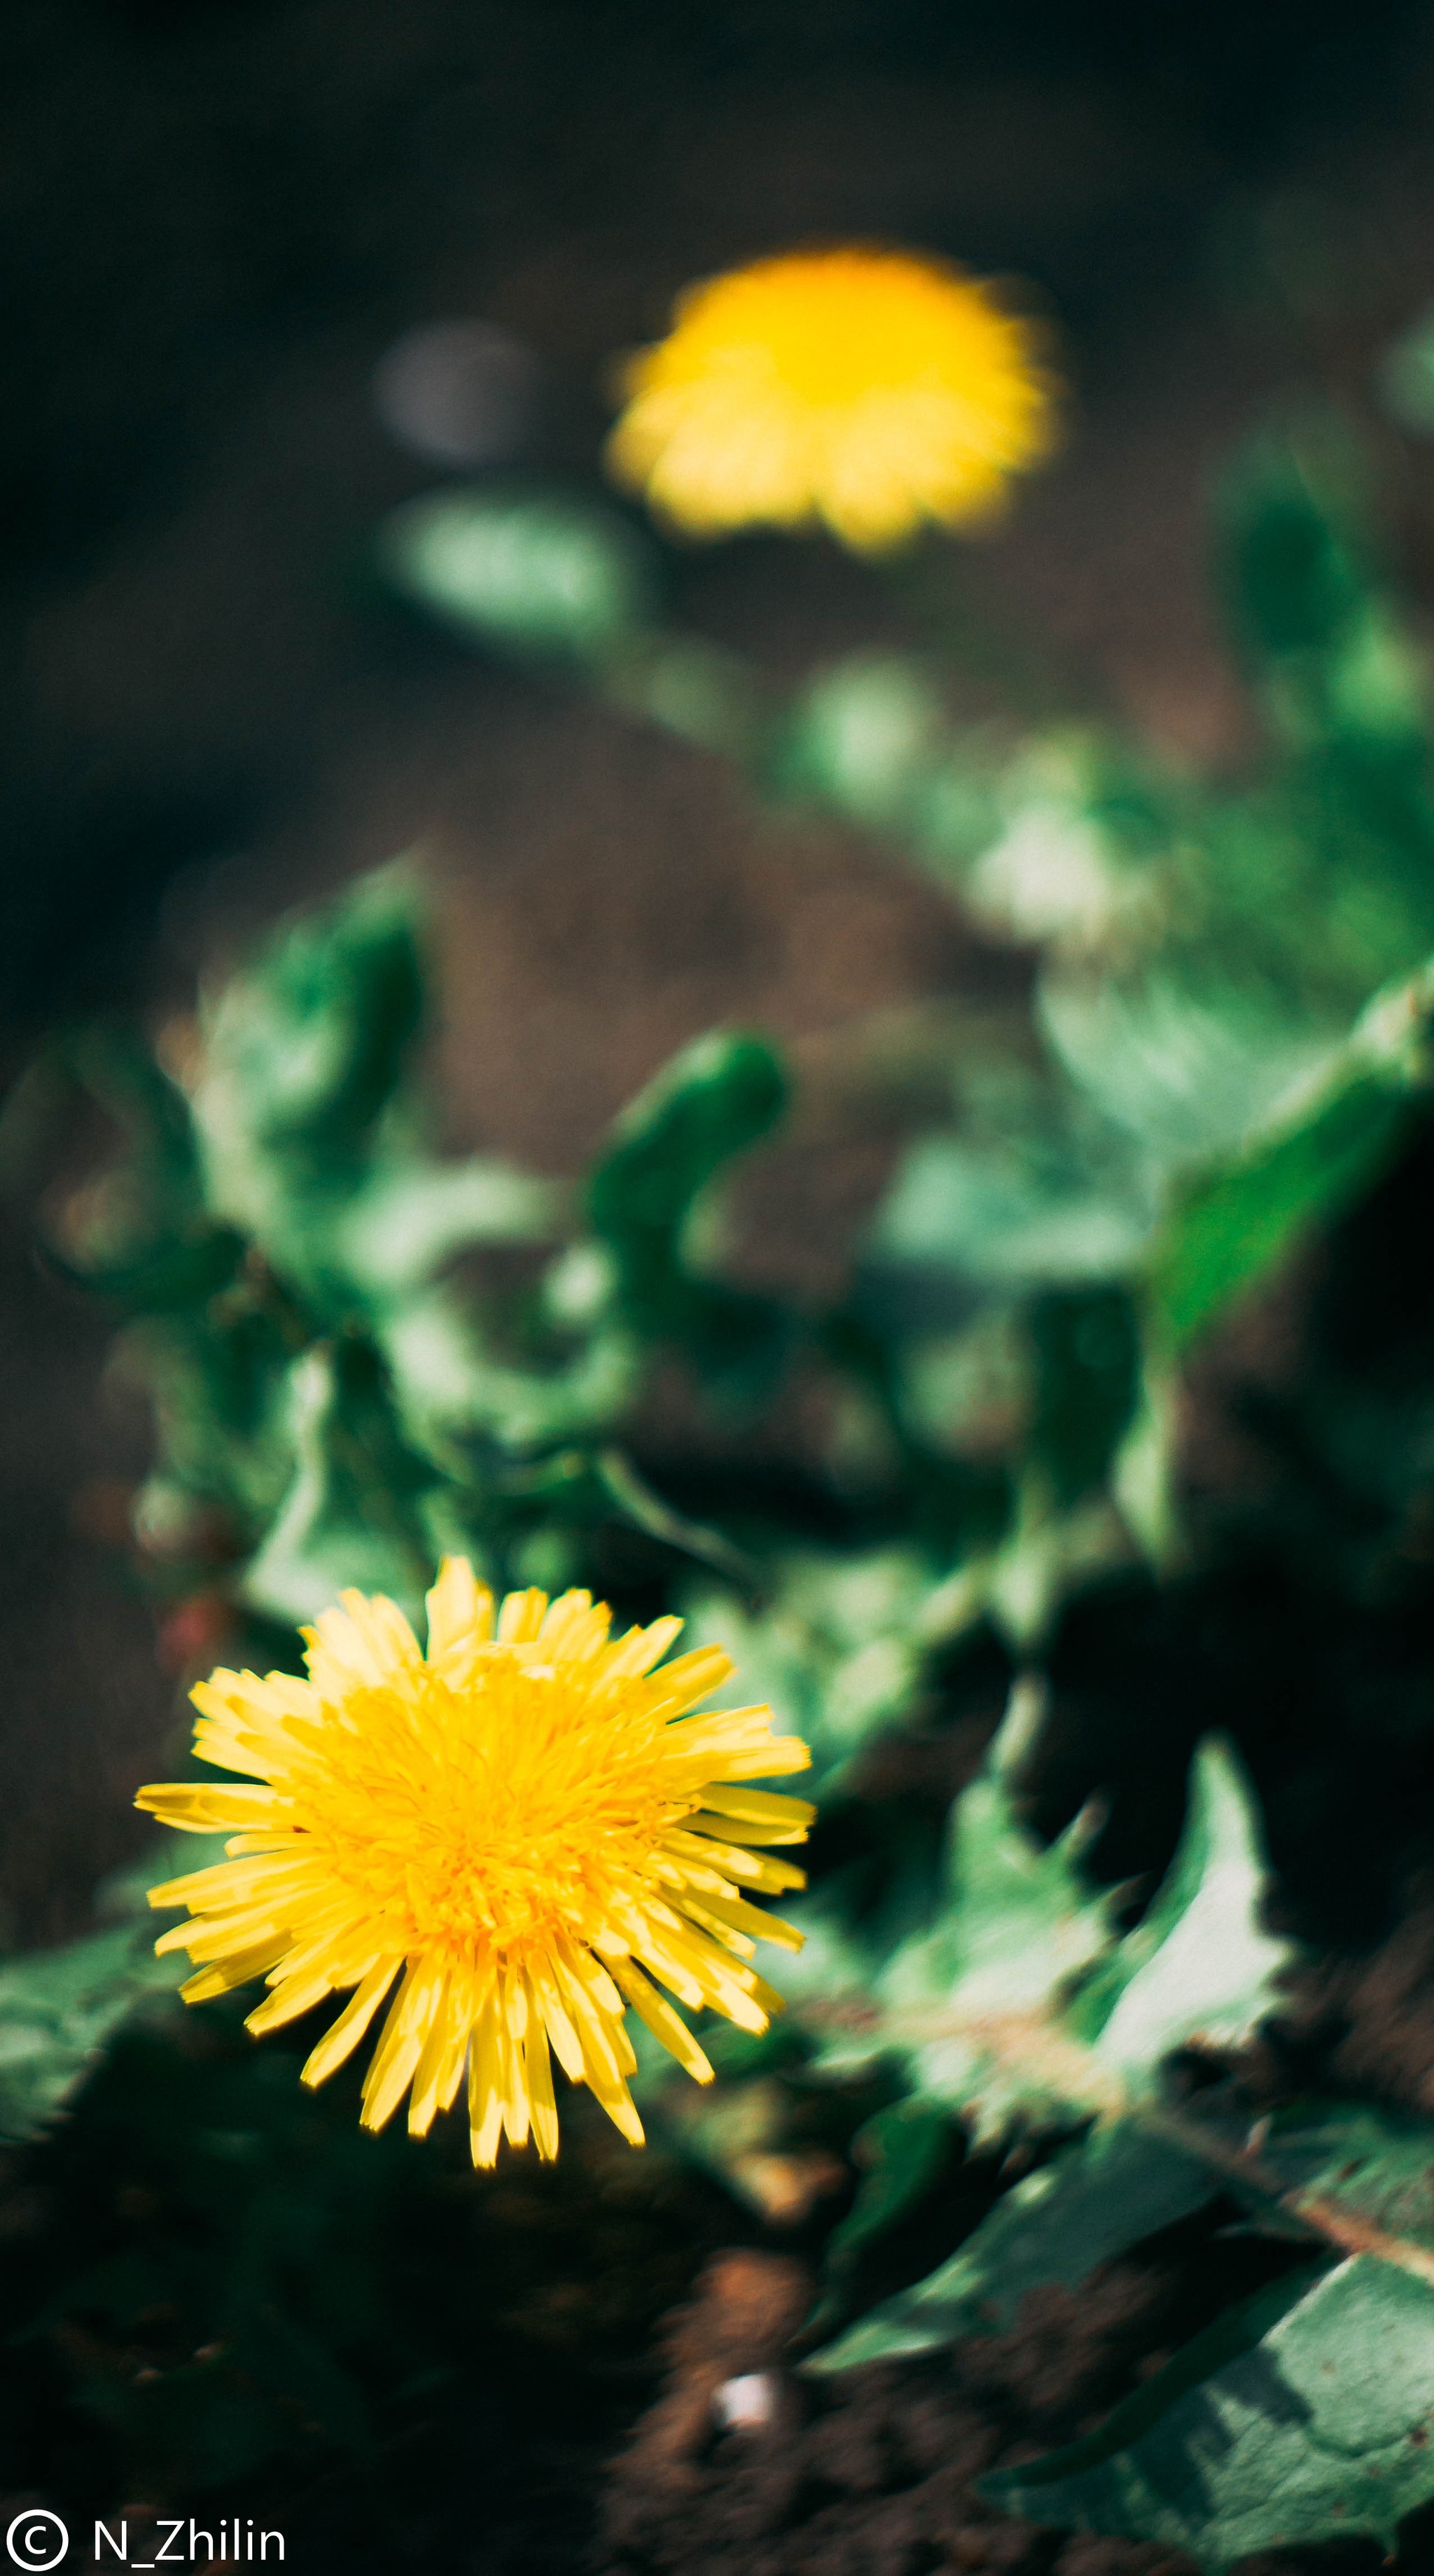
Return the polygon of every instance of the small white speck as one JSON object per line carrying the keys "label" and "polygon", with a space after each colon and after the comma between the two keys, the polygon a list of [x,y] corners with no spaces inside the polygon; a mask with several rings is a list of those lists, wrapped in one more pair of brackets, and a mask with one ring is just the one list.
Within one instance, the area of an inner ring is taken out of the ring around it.
{"label": "small white speck", "polygon": [[776,2399],[776,2381],[771,2373],[752,2373],[733,2377],[720,2385],[714,2395],[714,2413],[721,2424],[730,2429],[749,2429],[767,2424],[773,2416]]}

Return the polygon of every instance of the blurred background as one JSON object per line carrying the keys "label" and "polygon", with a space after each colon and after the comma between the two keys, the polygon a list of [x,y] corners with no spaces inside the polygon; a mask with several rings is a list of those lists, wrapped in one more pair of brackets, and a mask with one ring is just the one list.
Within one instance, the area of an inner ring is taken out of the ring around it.
{"label": "blurred background", "polygon": [[[825,236],[889,239],[1025,281],[1056,328],[1073,394],[1069,443],[966,571],[973,621],[1038,643],[1063,704],[1114,712],[1179,761],[1238,767],[1249,724],[1210,606],[1202,523],[1214,466],[1272,397],[1316,385],[1365,416],[1371,358],[1434,294],[1434,15],[1408,0],[1281,7],[1016,0],[999,12],[931,0],[710,0],[682,9],[617,0],[11,0],[0,25],[4,343],[0,979],[7,1081],[47,1030],[94,1010],[139,1009],[156,1028],[190,1000],[195,974],[292,904],[401,849],[422,848],[442,923],[441,1085],[452,1140],[571,1171],[621,1103],[680,1042],[718,1021],[758,1022],[810,1061],[856,1015],[930,995],[981,994],[1021,968],[971,943],[944,902],[837,825],[764,811],[726,766],[464,650],[385,601],[371,570],[371,532],[393,505],[454,475],[501,466],[596,489],[613,354],[655,334],[683,282],[774,247]],[[10,1138],[0,1299],[0,1610],[8,1716],[0,1746],[0,1886],[10,1934],[28,1943],[72,1929],[96,1877],[128,1848],[127,1798],[176,1720],[146,1605],[126,1592],[113,1552],[146,1451],[144,1412],[101,1374],[110,1320],[34,1262],[34,1160]],[[784,676],[900,628],[891,593],[833,546],[760,538],[670,555],[677,615]],[[891,1162],[880,1141],[802,1164],[800,1139],[764,1222],[762,1259],[791,1280],[823,1279]],[[1429,481],[1375,422],[1412,578],[1434,579]],[[94,1148],[77,1133],[44,1186],[63,1193]]]}

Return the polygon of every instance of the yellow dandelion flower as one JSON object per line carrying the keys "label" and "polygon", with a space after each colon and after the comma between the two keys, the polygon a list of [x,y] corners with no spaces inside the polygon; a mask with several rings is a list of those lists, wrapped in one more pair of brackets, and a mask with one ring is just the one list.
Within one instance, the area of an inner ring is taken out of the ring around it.
{"label": "yellow dandelion flower", "polygon": [[456,2097],[466,2064],[473,2161],[493,2165],[502,2133],[552,2158],[559,2143],[550,2051],[573,2081],[584,2082],[634,2146],[644,2135],[626,2080],[637,2064],[624,2022],[628,2005],[699,2082],[713,2071],[685,2021],[659,1988],[759,2033],[782,2002],[750,1965],[758,1938],[799,1946],[802,1935],[748,1899],[804,1884],[803,1873],[769,1849],[804,1840],[814,1809],[748,1784],[807,1766],[802,1740],[774,1735],[768,1707],[691,1713],[733,1670],[721,1648],[700,1648],[658,1668],[682,1623],[668,1617],[609,1641],[610,1611],[583,1591],[510,1593],[498,1611],[464,1559],[447,1559],[429,1596],[427,1655],[392,1601],[349,1591],[306,1632],[308,1678],[220,1671],[196,1688],[196,1751],[243,1782],[149,1786],[136,1803],[181,1830],[232,1832],[226,1861],[151,1890],[151,1905],[188,1907],[191,1919],[164,1933],[157,1950],[186,1949],[197,1970],[181,1991],[196,2002],[265,1975],[271,1991],[246,2023],[258,2035],[306,2013],[333,1992],[354,1990],[302,2070],[316,2086],[352,2053],[399,1979],[364,2085],[362,2122],[377,2130],[409,2094],[408,2128],[420,2135]]}
{"label": "yellow dandelion flower", "polygon": [[822,521],[850,548],[875,552],[900,544],[926,520],[963,527],[997,513],[1010,477],[1038,462],[1054,445],[1054,381],[1040,363],[1037,334],[1029,323],[1004,310],[991,288],[936,258],[848,246],[770,257],[686,290],[667,339],[628,362],[627,404],[608,442],[609,469],[683,532],[707,538],[756,522],[791,528]]}

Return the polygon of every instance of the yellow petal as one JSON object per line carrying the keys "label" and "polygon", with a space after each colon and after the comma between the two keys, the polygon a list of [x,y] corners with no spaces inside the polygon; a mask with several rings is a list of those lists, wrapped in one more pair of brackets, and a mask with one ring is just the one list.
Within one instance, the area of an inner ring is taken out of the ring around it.
{"label": "yellow petal", "polygon": [[699,2044],[672,2006],[658,1992],[630,1959],[612,1966],[616,1981],[644,2023],[694,2079],[705,2084],[713,2079],[713,2068]]}
{"label": "yellow petal", "polygon": [[547,1595],[534,1587],[525,1591],[509,1594],[502,1603],[498,1620],[497,1635],[499,1643],[516,1644],[534,1642],[538,1637],[548,1605]]}
{"label": "yellow petal", "polygon": [[398,1958],[381,1959],[367,1970],[345,2008],[313,2050],[301,2071],[301,2080],[310,2087],[317,2087],[345,2061],[362,2039],[390,1987],[401,1963]]}
{"label": "yellow petal", "polygon": [[469,2109],[472,2161],[477,2168],[491,2167],[496,2161],[506,2101],[500,2047],[500,2000],[496,1984],[489,1992],[472,2033],[469,2056]]}
{"label": "yellow petal", "polygon": [[546,2032],[540,2014],[535,2010],[530,2013],[524,2045],[524,2067],[534,2140],[540,2159],[553,2161],[558,2153],[559,2127]]}
{"label": "yellow petal", "polygon": [[428,1625],[428,1661],[446,1674],[451,1661],[466,1662],[471,1647],[486,1642],[492,1632],[494,1598],[489,1588],[478,1584],[468,1558],[447,1556],[440,1566],[438,1579],[426,1598]]}

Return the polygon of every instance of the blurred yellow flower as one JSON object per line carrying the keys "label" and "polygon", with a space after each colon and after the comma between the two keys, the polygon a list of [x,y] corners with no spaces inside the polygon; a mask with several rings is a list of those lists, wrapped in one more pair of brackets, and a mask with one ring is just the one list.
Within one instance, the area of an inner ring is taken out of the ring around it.
{"label": "blurred yellow flower", "polygon": [[807,1766],[802,1740],[774,1736],[769,1708],[689,1714],[733,1669],[721,1648],[702,1648],[655,1670],[682,1623],[666,1617],[609,1642],[610,1611],[585,1592],[509,1594],[498,1611],[464,1559],[447,1559],[429,1597],[427,1655],[393,1602],[350,1591],[306,1633],[309,1678],[221,1671],[195,1689],[197,1753],[246,1782],[145,1787],[136,1803],[181,1830],[232,1832],[226,1861],[151,1890],[150,1904],[190,1909],[156,1948],[186,1950],[199,1969],[181,1991],[196,2002],[265,1974],[272,1991],[247,2020],[256,2035],[303,2015],[336,1990],[355,1990],[302,2070],[315,2086],[349,2057],[401,1975],[366,2076],[361,2120],[377,2130],[409,2093],[408,2128],[420,2135],[455,2098],[466,2066],[473,2161],[494,2164],[501,2134],[552,2158],[559,2136],[549,2049],[636,2146],[644,2134],[625,2079],[637,2064],[624,2021],[627,2004],[699,2082],[712,2070],[686,2024],[657,1986],[759,2033],[782,2002],[749,1965],[757,1938],[799,1947],[802,1935],[746,1898],[804,1884],[803,1872],[762,1848],[803,1841],[815,1810],[747,1783]]}
{"label": "blurred yellow flower", "polygon": [[1038,462],[1055,444],[1055,383],[1041,363],[1036,331],[1003,309],[992,289],[935,258],[850,246],[770,257],[686,290],[667,338],[629,361],[625,376],[627,403],[610,437],[607,462],[616,479],[644,494],[655,511],[691,536],[712,537],[755,522],[793,528],[822,520],[850,548],[875,552],[899,545],[925,520],[965,527],[994,516],[1012,476]]}

